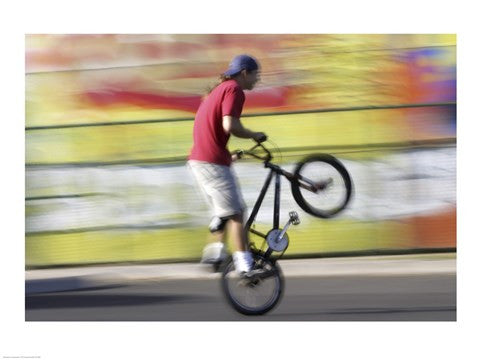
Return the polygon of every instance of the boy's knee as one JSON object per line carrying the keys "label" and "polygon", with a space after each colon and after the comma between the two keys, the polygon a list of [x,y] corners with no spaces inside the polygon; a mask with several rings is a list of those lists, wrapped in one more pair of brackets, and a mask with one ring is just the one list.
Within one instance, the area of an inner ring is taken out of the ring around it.
{"label": "boy's knee", "polygon": [[230,217],[233,221],[240,222],[242,223],[243,221],[243,212],[241,213],[235,214]]}
{"label": "boy's knee", "polygon": [[223,231],[228,220],[228,218],[222,217],[223,218],[218,217],[214,217],[209,225],[209,229],[211,233],[214,233]]}

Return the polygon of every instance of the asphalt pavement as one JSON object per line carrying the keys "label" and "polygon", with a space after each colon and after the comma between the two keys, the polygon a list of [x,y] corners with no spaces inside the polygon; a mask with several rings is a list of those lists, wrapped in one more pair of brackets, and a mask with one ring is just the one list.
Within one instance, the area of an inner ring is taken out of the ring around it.
{"label": "asphalt pavement", "polygon": [[[25,295],[74,290],[96,288],[104,286],[111,286],[122,285],[154,280],[206,280],[219,278],[220,274],[209,271],[209,267],[196,263],[173,263],[167,264],[92,266],[29,270],[25,274]],[[285,278],[306,277],[364,276],[395,276],[449,274],[456,274],[456,253],[442,253],[440,254],[426,254],[404,255],[372,256],[333,258],[293,259],[278,260]]]}

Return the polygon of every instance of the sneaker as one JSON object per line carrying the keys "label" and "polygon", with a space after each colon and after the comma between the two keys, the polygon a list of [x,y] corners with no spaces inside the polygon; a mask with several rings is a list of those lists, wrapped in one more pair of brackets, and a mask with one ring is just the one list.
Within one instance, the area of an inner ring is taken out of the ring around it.
{"label": "sneaker", "polygon": [[261,268],[262,269],[257,269],[251,270],[247,272],[242,272],[239,274],[240,278],[238,285],[247,286],[251,288],[253,288],[260,284],[261,284],[262,280],[266,278],[270,275],[266,275],[268,272],[268,270]]}
{"label": "sneaker", "polygon": [[259,268],[261,269],[254,269],[247,272],[242,272],[241,276],[245,278],[251,279],[256,278],[261,278],[262,276],[263,275],[268,273],[268,270],[263,268]]}
{"label": "sneaker", "polygon": [[201,262],[203,264],[217,264],[223,262],[227,258],[228,254],[223,243],[219,242],[214,242],[216,243],[211,243],[205,246],[203,250]]}

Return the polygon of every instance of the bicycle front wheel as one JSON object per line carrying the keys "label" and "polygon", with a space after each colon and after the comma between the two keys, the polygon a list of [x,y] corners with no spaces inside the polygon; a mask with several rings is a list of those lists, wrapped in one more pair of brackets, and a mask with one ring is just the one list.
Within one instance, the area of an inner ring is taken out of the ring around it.
{"label": "bicycle front wheel", "polygon": [[259,255],[254,254],[255,268],[261,268],[265,270],[268,275],[261,278],[253,279],[246,279],[237,273],[232,259],[226,266],[222,275],[222,288],[227,300],[236,311],[245,315],[262,315],[274,308],[282,296],[284,284],[283,277],[280,269],[277,264],[273,264],[270,260],[265,259]]}
{"label": "bicycle front wheel", "polygon": [[293,173],[297,179],[291,182],[291,188],[294,199],[301,208],[308,213],[317,217],[324,218],[329,218],[336,215],[346,207],[351,198],[352,190],[352,182],[348,172],[341,162],[331,155],[325,154],[317,154],[308,157],[297,164]]}

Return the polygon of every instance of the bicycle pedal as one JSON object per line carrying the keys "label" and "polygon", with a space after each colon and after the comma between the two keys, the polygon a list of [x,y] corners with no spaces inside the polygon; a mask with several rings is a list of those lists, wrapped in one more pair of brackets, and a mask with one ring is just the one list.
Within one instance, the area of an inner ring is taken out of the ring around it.
{"label": "bicycle pedal", "polygon": [[290,211],[289,214],[290,220],[293,225],[297,225],[300,224],[300,220],[297,212],[295,211]]}

